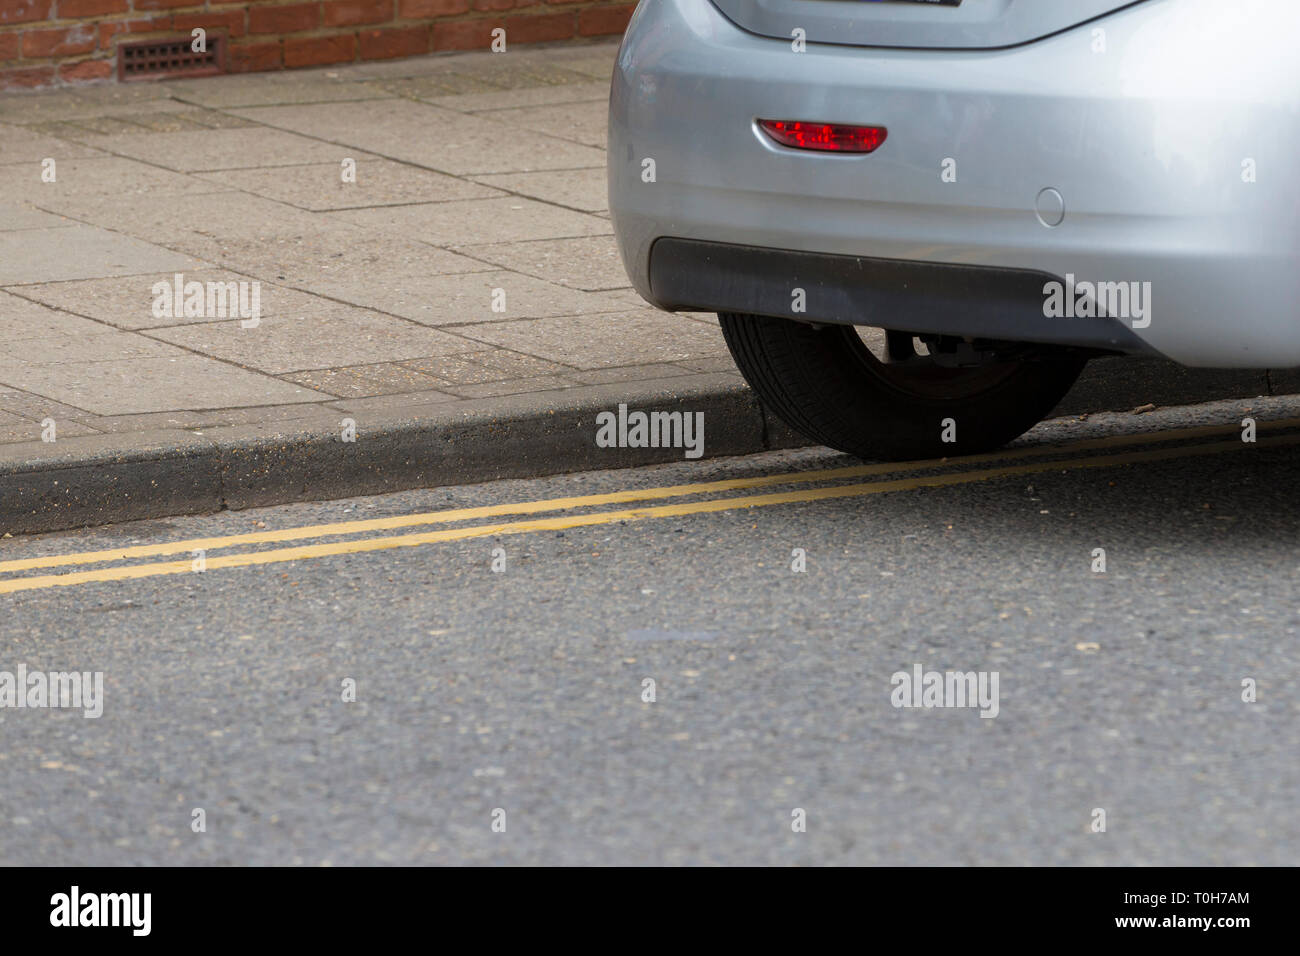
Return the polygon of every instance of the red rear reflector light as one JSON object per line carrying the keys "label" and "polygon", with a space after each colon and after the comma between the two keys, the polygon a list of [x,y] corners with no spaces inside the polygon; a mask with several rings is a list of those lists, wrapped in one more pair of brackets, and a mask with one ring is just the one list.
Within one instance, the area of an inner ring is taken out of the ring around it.
{"label": "red rear reflector light", "polygon": [[776,142],[792,148],[834,152],[857,153],[871,153],[886,140],[887,132],[886,127],[813,123],[797,121],[758,120],[760,127]]}

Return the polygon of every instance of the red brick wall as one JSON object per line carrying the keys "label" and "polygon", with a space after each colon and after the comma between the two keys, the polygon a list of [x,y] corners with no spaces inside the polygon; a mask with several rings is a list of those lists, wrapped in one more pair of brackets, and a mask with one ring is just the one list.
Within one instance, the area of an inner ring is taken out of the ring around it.
{"label": "red brick wall", "polygon": [[195,26],[229,38],[229,72],[269,70],[408,56],[447,50],[488,49],[493,28],[505,27],[507,44],[541,42],[621,33],[635,5],[631,0],[0,0],[0,89],[73,84],[107,79],[116,75],[116,44],[125,40],[187,37]]}

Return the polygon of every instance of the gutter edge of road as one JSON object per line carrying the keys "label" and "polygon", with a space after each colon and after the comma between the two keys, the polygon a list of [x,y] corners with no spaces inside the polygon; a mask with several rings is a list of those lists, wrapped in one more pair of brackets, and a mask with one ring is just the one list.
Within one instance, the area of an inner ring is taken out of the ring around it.
{"label": "gutter edge of road", "polygon": [[[403,406],[397,394],[385,408],[336,401],[337,410],[304,409],[304,416],[267,423],[82,436],[57,441],[0,445],[0,534],[27,534],[166,517],[563,473],[631,467],[684,460],[683,449],[606,448],[595,445],[596,415],[625,403],[630,410],[703,412],[706,425],[705,457],[735,456],[810,444],[761,408],[754,394],[731,374],[705,373],[678,377],[459,402]],[[1300,372],[1188,369],[1157,358],[1094,360],[1053,416],[1128,410],[1144,405],[1178,405],[1300,391]],[[342,419],[356,421],[356,441],[343,441]]]}

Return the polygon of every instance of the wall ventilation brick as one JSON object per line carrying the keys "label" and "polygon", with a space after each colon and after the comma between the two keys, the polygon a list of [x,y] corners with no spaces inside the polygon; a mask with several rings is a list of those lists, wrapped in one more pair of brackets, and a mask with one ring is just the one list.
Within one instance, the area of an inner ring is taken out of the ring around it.
{"label": "wall ventilation brick", "polygon": [[117,48],[118,60],[118,78],[123,81],[142,80],[184,76],[206,76],[224,73],[226,68],[226,37],[217,35],[207,37],[205,52],[193,52],[191,37],[175,39],[142,41],[119,44]]}

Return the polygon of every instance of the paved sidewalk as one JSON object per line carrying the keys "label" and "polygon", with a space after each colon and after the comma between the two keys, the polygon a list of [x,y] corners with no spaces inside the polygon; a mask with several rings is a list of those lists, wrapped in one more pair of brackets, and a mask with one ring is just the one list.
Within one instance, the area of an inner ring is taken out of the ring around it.
{"label": "paved sidewalk", "polygon": [[[399,407],[415,415],[434,405],[525,393],[551,396],[584,386],[735,373],[713,316],[658,314],[630,290],[612,238],[605,197],[605,112],[615,41],[499,54],[473,53],[287,74],[231,76],[0,98],[0,337],[0,443],[38,442],[49,418],[58,440],[84,435],[202,429],[305,418],[336,420]],[[213,314],[155,316],[153,285],[178,273],[188,282],[260,281],[260,322],[255,329]],[[355,182],[343,182],[343,161],[355,161]],[[42,182],[43,162],[53,159],[55,182]]]}
{"label": "paved sidewalk", "polygon": [[[619,404],[706,413],[709,457],[804,443],[762,410],[733,367],[713,315],[659,313],[630,290],[613,241],[604,188],[606,104],[615,40],[510,51],[446,55],[336,68],[0,95],[0,533],[48,530],[136,518],[637,464],[680,457],[680,450],[595,448],[594,415]],[[1130,363],[1121,377],[1095,361],[1058,414],[1285,391],[1264,372],[1198,374],[1151,361]],[[209,288],[251,293],[260,293],[256,326],[207,299]],[[154,289],[180,274],[182,294],[169,304]],[[193,299],[185,283],[200,283],[205,295]]]}

